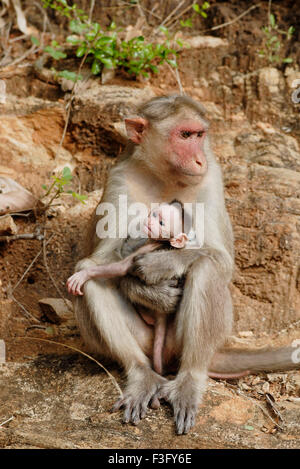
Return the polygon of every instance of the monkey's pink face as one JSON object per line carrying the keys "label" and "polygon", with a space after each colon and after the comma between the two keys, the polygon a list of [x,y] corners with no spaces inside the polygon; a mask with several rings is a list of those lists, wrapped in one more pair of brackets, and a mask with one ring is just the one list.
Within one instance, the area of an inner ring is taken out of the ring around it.
{"label": "monkey's pink face", "polygon": [[171,165],[182,173],[191,176],[199,176],[205,174],[207,167],[207,161],[205,156],[203,147],[207,132],[207,128],[200,121],[194,120],[187,120],[181,122],[178,126],[174,127],[170,132],[167,144],[167,153],[169,157],[169,161]]}

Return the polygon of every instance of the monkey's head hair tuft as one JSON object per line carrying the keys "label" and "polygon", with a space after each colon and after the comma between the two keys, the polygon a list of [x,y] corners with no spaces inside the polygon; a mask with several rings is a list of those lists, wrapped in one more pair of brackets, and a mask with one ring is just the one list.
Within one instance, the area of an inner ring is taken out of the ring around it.
{"label": "monkey's head hair tuft", "polygon": [[179,95],[176,94],[172,95],[168,95],[164,96],[156,97],[145,103],[138,108],[138,114],[143,117],[150,121],[160,121],[178,113],[183,107],[188,108],[192,110],[198,114],[202,118],[204,118],[206,114],[206,109],[202,105],[186,95]]}
{"label": "monkey's head hair tuft", "polygon": [[184,206],[183,208],[183,204],[180,200],[176,199],[173,199],[169,204],[169,205],[173,205],[178,206],[178,209],[179,207],[182,212],[183,212]]}

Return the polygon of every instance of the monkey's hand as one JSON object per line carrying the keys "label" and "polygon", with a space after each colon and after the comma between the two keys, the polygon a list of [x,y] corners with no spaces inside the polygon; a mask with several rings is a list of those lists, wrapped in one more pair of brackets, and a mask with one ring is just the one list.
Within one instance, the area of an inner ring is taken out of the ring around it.
{"label": "monkey's hand", "polygon": [[83,285],[89,278],[86,268],[82,270],[73,274],[67,281],[66,285],[69,293],[75,295],[83,295],[81,288]]}
{"label": "monkey's hand", "polygon": [[125,389],[123,397],[117,401],[112,410],[116,411],[123,407],[124,409],[124,414],[123,419],[124,423],[129,423],[138,424],[140,420],[145,417],[150,400],[157,408],[158,401],[155,397],[161,387],[167,380],[153,371],[149,367],[140,366],[138,367],[134,367],[128,374],[128,383]]}
{"label": "monkey's hand", "polygon": [[142,255],[137,255],[133,260],[133,264],[129,270],[130,274],[138,277],[146,283],[146,284],[151,285],[159,283],[163,280],[167,280],[175,277],[181,277],[185,272],[185,264],[176,251],[157,251]]}
{"label": "monkey's hand", "polygon": [[202,395],[205,389],[206,375],[201,373],[187,372],[180,372],[177,376],[175,380],[169,381],[162,386],[156,397],[159,399],[164,399],[172,405],[174,412],[174,416],[177,434],[184,434],[188,433],[195,423],[198,407],[201,401]]}

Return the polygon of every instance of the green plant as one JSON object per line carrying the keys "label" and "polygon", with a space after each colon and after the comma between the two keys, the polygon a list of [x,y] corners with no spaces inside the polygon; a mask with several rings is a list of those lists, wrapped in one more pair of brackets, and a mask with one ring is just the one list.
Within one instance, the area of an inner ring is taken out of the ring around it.
{"label": "green plant", "polygon": [[283,45],[282,43],[283,37],[286,41],[290,40],[295,30],[295,28],[291,25],[287,31],[280,30],[276,22],[274,14],[269,14],[269,25],[262,28],[265,36],[264,41],[264,48],[259,51],[259,56],[263,58],[267,58],[270,63],[292,63],[293,59],[289,57],[283,59],[281,51]]}
{"label": "green plant", "polygon": [[68,186],[71,182],[73,177],[71,171],[69,167],[64,167],[61,176],[52,175],[53,182],[49,186],[43,185],[42,187],[46,193],[42,196],[42,200],[43,199],[49,196],[50,198],[43,210],[46,210],[52,205],[53,201],[61,197],[62,194],[69,194],[73,197],[78,200],[82,203],[87,199],[87,196],[79,194],[71,190],[67,190],[65,186]]}
{"label": "green plant", "polygon": [[[195,13],[201,15],[204,19],[205,17],[206,20],[207,16],[206,10],[210,8],[210,3],[205,1],[202,5],[196,4],[198,3],[193,3],[191,6]],[[188,18],[185,20],[180,20],[180,25],[183,27],[187,27],[192,28],[193,26],[193,21],[196,16],[197,15],[193,14],[192,17]]]}
{"label": "green plant", "polygon": [[[76,46],[76,56],[79,58],[86,57],[86,62],[91,63],[91,70],[94,75],[100,74],[104,68],[113,69],[122,68],[130,74],[137,76],[141,74],[147,77],[149,70],[157,74],[159,66],[165,61],[175,68],[177,62],[172,57],[178,53],[171,45],[171,39],[166,37],[162,44],[147,42],[143,36],[138,36],[133,38],[128,41],[121,39],[121,31],[113,21],[107,30],[102,29],[99,23],[90,21],[84,11],[77,8],[76,4],[69,6],[65,0],[43,0],[43,6],[52,8],[69,19],[69,29],[71,33],[67,38],[68,43]],[[61,52],[57,44],[46,47],[45,51],[49,53],[57,60]],[[65,76],[68,71],[62,71],[59,76]],[[79,77],[73,76],[75,82]]]}

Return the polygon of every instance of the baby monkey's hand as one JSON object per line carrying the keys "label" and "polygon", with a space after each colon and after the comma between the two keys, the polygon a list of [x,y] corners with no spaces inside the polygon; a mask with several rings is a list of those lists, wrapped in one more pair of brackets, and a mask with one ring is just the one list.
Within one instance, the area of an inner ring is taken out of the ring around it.
{"label": "baby monkey's hand", "polygon": [[89,278],[86,268],[82,270],[73,274],[67,281],[66,285],[69,293],[75,295],[83,295],[81,288],[83,285]]}

